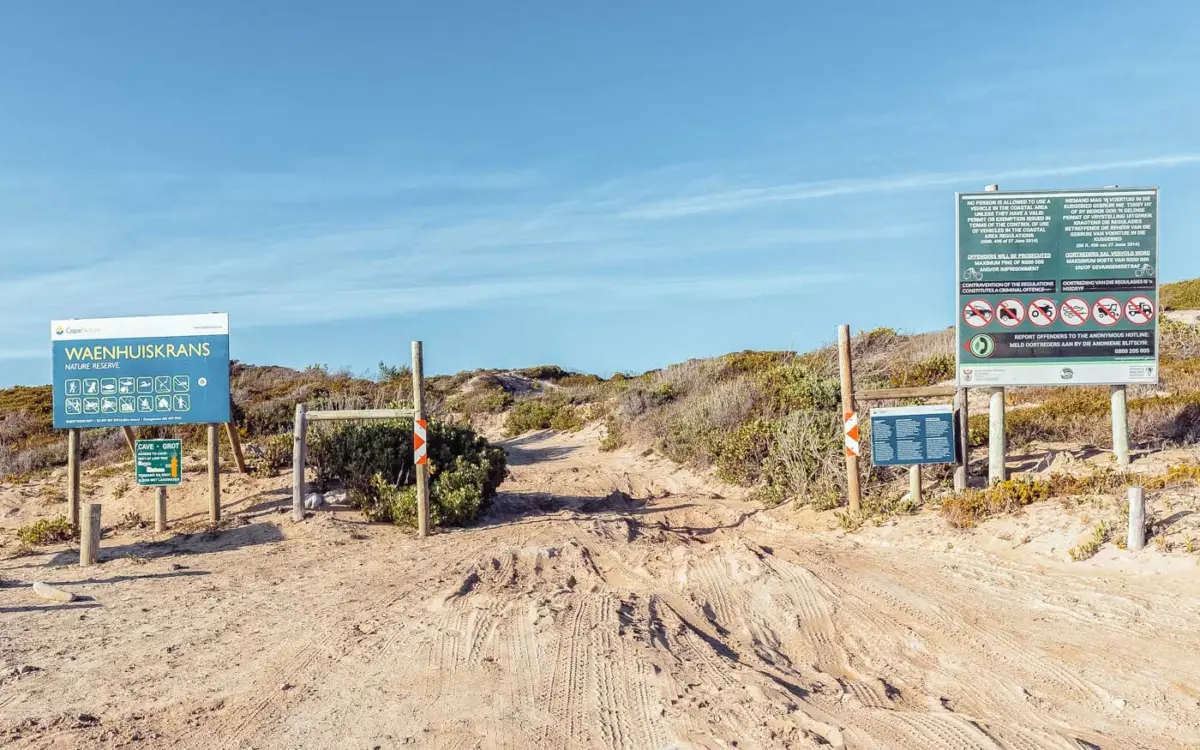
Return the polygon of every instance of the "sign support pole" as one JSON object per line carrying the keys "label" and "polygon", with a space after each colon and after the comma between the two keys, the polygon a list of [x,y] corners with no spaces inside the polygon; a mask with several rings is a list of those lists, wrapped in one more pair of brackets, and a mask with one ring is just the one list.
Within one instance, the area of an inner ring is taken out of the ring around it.
{"label": "sign support pole", "polygon": [[122,430],[132,455],[133,454],[136,458],[136,436],[131,426],[123,426]]}
{"label": "sign support pole", "polygon": [[302,403],[296,405],[294,431],[293,460],[293,521],[298,522],[303,521],[304,517],[303,497],[305,492],[306,436],[307,428],[307,406]]}
{"label": "sign support pole", "polygon": [[[854,413],[853,383],[849,325],[838,325],[838,343],[842,406],[843,415]],[[858,465],[858,456],[846,451],[847,489],[849,508],[852,512],[858,512],[861,508],[861,492]]]}
{"label": "sign support pole", "polygon": [[215,524],[220,522],[221,518],[220,493],[220,468],[218,424],[213,423],[208,425],[208,465],[210,492],[210,521]]}
{"label": "sign support pole", "polygon": [[995,484],[1006,480],[1006,467],[1005,463],[1006,449],[1005,418],[1005,389],[1001,387],[994,387],[989,389],[990,393],[989,436],[989,484]]}
{"label": "sign support pole", "polygon": [[922,492],[922,470],[920,464],[914,464],[909,467],[910,501],[914,505],[919,504],[923,501]]}
{"label": "sign support pole", "polygon": [[[429,533],[430,512],[429,501],[429,482],[428,465],[424,463],[416,463],[415,468],[418,514],[418,533],[420,537],[427,537]],[[423,403],[423,350],[421,341],[412,341],[412,366],[413,390],[414,424],[425,419]]]}
{"label": "sign support pole", "polygon": [[159,533],[167,531],[167,486],[157,486],[155,509],[155,531]]}
{"label": "sign support pole", "polygon": [[967,388],[961,388],[956,391],[955,400],[956,414],[959,432],[959,451],[961,458],[961,463],[954,471],[954,488],[957,493],[967,489],[969,482],[970,448],[969,427],[969,393]]}
{"label": "sign support pole", "polygon": [[231,422],[226,422],[225,428],[231,447],[236,467],[241,474],[246,474],[247,472],[244,456],[237,427]]}
{"label": "sign support pole", "polygon": [[1118,467],[1128,467],[1130,463],[1130,458],[1127,421],[1127,389],[1125,385],[1113,385],[1111,389],[1111,413],[1114,453]]}
{"label": "sign support pole", "polygon": [[[1005,389],[1001,387],[990,388],[989,449],[989,484],[1003,482],[1006,478],[1006,468],[1005,464],[1006,450],[1005,411]],[[993,184],[985,187],[985,191],[994,192],[999,190],[998,184]]]}
{"label": "sign support pole", "polygon": [[68,508],[68,519],[73,528],[80,525],[80,489],[81,469],[80,430],[76,428],[68,429],[68,470],[67,474],[68,480],[67,494]]}

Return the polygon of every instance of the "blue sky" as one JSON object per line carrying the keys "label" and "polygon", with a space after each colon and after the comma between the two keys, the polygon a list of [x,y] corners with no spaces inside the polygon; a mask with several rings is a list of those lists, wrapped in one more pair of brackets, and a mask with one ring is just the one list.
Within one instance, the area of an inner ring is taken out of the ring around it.
{"label": "blue sky", "polygon": [[139,2],[77,2],[0,4],[0,386],[48,381],[50,318],[226,311],[231,314],[233,356],[248,362],[301,366],[317,362],[367,373],[381,360],[405,362],[410,339],[422,338],[430,371],[553,363],[595,372],[634,371],[744,348],[805,349],[830,340],[838,323],[926,330],[953,324],[953,193],[995,182],[1010,189],[1153,185],[1162,187],[1161,270],[1163,280],[1200,276],[1200,3],[992,3],[655,3]]}

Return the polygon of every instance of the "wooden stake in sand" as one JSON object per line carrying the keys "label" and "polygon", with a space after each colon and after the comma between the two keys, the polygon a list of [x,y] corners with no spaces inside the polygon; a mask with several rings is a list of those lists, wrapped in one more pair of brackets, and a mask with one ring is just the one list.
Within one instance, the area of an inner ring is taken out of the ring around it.
{"label": "wooden stake in sand", "polygon": [[[849,325],[839,325],[838,330],[838,345],[841,386],[842,408],[843,413],[848,415],[854,412],[854,398]],[[846,449],[846,464],[849,510],[856,512],[861,509],[861,492],[858,468],[858,456]]]}
{"label": "wooden stake in sand", "polygon": [[86,567],[97,563],[101,533],[101,503],[87,503],[83,505],[84,516],[81,528],[80,565]]}
{"label": "wooden stake in sand", "polygon": [[1144,488],[1139,486],[1130,486],[1127,490],[1129,509],[1129,520],[1127,540],[1127,550],[1136,551],[1143,549],[1145,542],[1145,524],[1146,520]]}
{"label": "wooden stake in sand", "polygon": [[[423,353],[421,341],[412,341],[412,364],[414,423],[414,435],[418,435],[418,428],[424,433],[425,417],[423,406]],[[427,537],[429,533],[429,478],[427,462],[417,462],[414,451],[418,512],[418,532],[420,537]]]}
{"label": "wooden stake in sand", "polygon": [[306,440],[307,424],[307,406],[302,403],[296,405],[294,429],[293,464],[293,520],[299,522],[304,520],[304,509],[303,502],[305,487]]}

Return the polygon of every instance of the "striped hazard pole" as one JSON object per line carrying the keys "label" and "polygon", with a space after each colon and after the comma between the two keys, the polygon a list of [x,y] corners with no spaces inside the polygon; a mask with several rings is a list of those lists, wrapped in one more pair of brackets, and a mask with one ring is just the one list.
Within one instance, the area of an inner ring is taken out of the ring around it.
{"label": "striped hazard pole", "polygon": [[423,465],[427,464],[427,447],[426,436],[427,422],[423,419],[414,420],[414,463],[417,465]]}
{"label": "striped hazard pole", "polygon": [[845,412],[844,417],[845,451],[847,456],[852,456],[856,457],[861,455],[860,444],[860,436],[859,419],[856,412]]}

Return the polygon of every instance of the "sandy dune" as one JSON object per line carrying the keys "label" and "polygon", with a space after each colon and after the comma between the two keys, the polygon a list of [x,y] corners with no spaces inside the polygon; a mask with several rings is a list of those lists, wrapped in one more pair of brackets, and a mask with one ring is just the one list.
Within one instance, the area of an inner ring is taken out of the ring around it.
{"label": "sandy dune", "polygon": [[[391,528],[361,524],[350,510],[320,512],[297,526],[276,511],[286,501],[285,479],[229,482],[232,526],[218,534],[175,534],[154,544],[147,530],[120,531],[105,539],[105,563],[86,572],[70,564],[70,551],[0,560],[0,743],[15,748],[763,748],[1190,748],[1200,746],[1200,572],[1195,565],[1149,567],[1062,563],[1031,550],[998,555],[984,550],[976,534],[932,550],[925,535],[908,540],[901,526],[854,535],[798,528],[795,511],[764,511],[702,477],[632,452],[598,453],[594,431],[571,436],[535,435],[510,442],[513,477],[484,524],[421,541]],[[26,585],[49,580],[88,599],[65,605],[42,603]],[[200,513],[199,476],[179,496],[176,514]],[[135,492],[112,507],[146,506],[149,496]]]}

